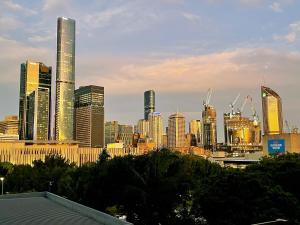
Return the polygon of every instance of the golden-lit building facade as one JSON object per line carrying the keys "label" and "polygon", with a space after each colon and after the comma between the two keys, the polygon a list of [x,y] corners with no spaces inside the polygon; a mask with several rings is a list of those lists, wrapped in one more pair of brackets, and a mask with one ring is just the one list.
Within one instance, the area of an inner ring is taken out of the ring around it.
{"label": "golden-lit building facade", "polygon": [[118,137],[119,126],[118,121],[108,121],[106,122],[105,123],[105,145],[112,143],[115,143],[117,141]]}
{"label": "golden-lit building facade", "polygon": [[200,120],[191,120],[189,124],[189,132],[192,136],[192,146],[200,146],[202,142],[202,125]]}
{"label": "golden-lit building facade", "polygon": [[151,140],[155,143],[155,147],[157,148],[161,148],[163,144],[162,140],[163,132],[163,123],[161,113],[157,112],[152,112],[148,114],[149,128],[149,136]]}
{"label": "golden-lit building facade", "polygon": [[143,137],[145,138],[149,136],[149,121],[144,119],[140,119],[137,124],[137,133],[138,133]]}
{"label": "golden-lit building facade", "polygon": [[19,136],[20,140],[47,140],[50,138],[51,98],[51,88],[52,72],[52,68],[47,66],[40,62],[34,62],[28,61],[25,63],[21,64],[20,83],[19,113]]}
{"label": "golden-lit building facade", "polygon": [[55,140],[60,141],[73,140],[74,136],[74,107],[75,75],[75,20],[63,17],[59,17],[57,23],[57,57],[56,80],[56,94],[55,117]]}
{"label": "golden-lit building facade", "polygon": [[228,146],[257,146],[261,144],[261,134],[260,123],[261,122],[252,120],[246,117],[242,117],[241,112],[236,112],[238,113],[225,113],[224,116],[224,124],[225,144]]}
{"label": "golden-lit building facade", "polygon": [[217,129],[216,122],[217,116],[216,111],[213,107],[209,105],[205,105],[205,107],[202,113],[202,129],[203,145],[205,149],[209,149],[214,151],[216,150],[217,142]]}
{"label": "golden-lit building facade", "polygon": [[282,106],[282,102],[280,97],[276,92],[271,89],[267,87],[262,86],[261,89],[262,102],[263,122],[263,127],[264,135],[266,135],[281,134],[283,130],[283,125]]}
{"label": "golden-lit building facade", "polygon": [[168,121],[168,147],[172,149],[184,147],[186,146],[185,127],[185,119],[184,115],[178,112],[177,113],[170,115]]}
{"label": "golden-lit building facade", "polygon": [[18,116],[14,115],[5,116],[5,117],[3,121],[0,121],[0,133],[10,135],[18,135],[18,129],[19,123]]}

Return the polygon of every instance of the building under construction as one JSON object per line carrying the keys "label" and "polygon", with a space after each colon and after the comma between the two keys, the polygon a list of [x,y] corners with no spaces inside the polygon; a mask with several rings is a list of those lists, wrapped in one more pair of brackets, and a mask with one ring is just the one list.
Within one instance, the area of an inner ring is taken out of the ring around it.
{"label": "building under construction", "polygon": [[217,116],[216,111],[213,106],[209,104],[212,92],[210,88],[207,94],[206,101],[202,104],[204,105],[204,109],[202,112],[203,130],[202,128],[203,133],[202,138],[203,136],[203,143],[204,149],[209,149],[213,151],[215,151],[217,146],[217,131],[216,120]]}
{"label": "building under construction", "polygon": [[[225,143],[230,151],[239,151],[243,152],[248,151],[257,151],[261,150],[261,125],[259,121],[255,110],[253,106],[251,97],[247,96],[242,106],[241,110],[237,110],[237,113],[233,109],[235,103],[236,103],[238,96],[232,104],[230,104],[231,108],[231,112],[227,113],[224,113],[224,125]],[[243,117],[242,114],[243,109],[247,101],[251,104],[252,113],[253,119],[247,117]]]}

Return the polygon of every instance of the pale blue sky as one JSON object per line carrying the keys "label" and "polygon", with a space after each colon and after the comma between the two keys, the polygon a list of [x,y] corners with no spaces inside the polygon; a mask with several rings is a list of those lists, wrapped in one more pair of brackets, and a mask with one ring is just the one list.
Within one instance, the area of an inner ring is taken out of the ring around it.
{"label": "pale blue sky", "polygon": [[[0,117],[9,114],[17,114],[18,109],[19,76],[20,64],[28,59],[41,61],[55,69],[56,53],[56,20],[58,16],[71,17],[77,21],[76,60],[76,86],[92,84],[104,86],[106,94],[105,102],[106,120],[118,120],[122,123],[135,124],[137,120],[143,117],[143,91],[149,89],[155,89],[157,98],[157,111],[161,111],[166,122],[168,115],[178,108],[185,113],[187,120],[200,119],[203,99],[208,88],[214,88],[212,103],[217,107],[219,137],[222,141],[222,114],[238,93],[242,96],[252,95],[257,110],[261,111],[259,86],[264,83],[282,95],[284,116],[293,125],[300,126],[299,112],[300,78],[300,1],[294,0],[133,0],[129,1],[117,0],[43,0],[0,0],[0,100],[1,104]],[[54,71],[52,80],[56,80]],[[248,108],[245,113],[250,113]]]}

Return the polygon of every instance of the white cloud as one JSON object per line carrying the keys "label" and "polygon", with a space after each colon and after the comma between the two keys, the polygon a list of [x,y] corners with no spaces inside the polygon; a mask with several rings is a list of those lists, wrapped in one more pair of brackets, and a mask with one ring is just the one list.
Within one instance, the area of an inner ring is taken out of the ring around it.
{"label": "white cloud", "polygon": [[87,15],[84,20],[90,26],[95,28],[96,27],[104,27],[109,25],[113,19],[123,17],[125,17],[129,15],[127,9],[124,7],[117,7],[119,8],[114,8],[99,12]]}
{"label": "white cloud", "polygon": [[66,13],[67,9],[68,9],[72,8],[73,4],[72,4],[71,0],[44,0],[43,6],[42,9],[45,12],[54,12],[59,13],[63,12]]}
{"label": "white cloud", "polygon": [[274,2],[269,6],[272,11],[279,13],[279,12],[283,12],[282,7],[281,9],[281,4],[277,2]]}
{"label": "white cloud", "polygon": [[184,18],[194,23],[199,23],[197,22],[201,21],[201,17],[195,14],[184,12],[183,11],[182,15]]}
{"label": "white cloud", "polygon": [[291,44],[295,42],[299,39],[300,35],[300,21],[296,21],[296,22],[290,24],[288,30],[289,28],[289,32],[285,35],[275,35],[274,34],[273,39],[276,40],[284,41]]}
{"label": "white cloud", "polygon": [[46,42],[51,40],[55,40],[56,36],[55,34],[53,35],[48,34],[48,35],[43,36],[39,35],[35,35],[28,38],[28,41],[35,43],[40,42]]}
{"label": "white cloud", "polygon": [[20,5],[20,4],[15,3],[11,0],[1,0],[0,3],[0,8],[4,9],[4,11],[10,11],[24,13],[26,15],[34,15],[38,13],[36,11],[25,7]]}

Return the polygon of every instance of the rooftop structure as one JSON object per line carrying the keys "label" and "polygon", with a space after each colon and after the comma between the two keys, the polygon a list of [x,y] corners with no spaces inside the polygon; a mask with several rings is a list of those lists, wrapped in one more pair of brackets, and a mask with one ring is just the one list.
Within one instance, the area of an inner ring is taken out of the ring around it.
{"label": "rooftop structure", "polygon": [[48,192],[31,192],[33,193],[14,194],[4,195],[0,197],[0,224],[5,225],[21,225],[25,224],[36,225],[78,225],[86,224],[93,225],[129,225],[130,223],[123,221],[104,213],[69,200]]}

